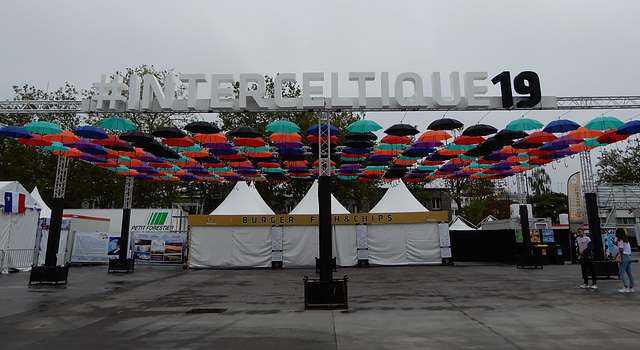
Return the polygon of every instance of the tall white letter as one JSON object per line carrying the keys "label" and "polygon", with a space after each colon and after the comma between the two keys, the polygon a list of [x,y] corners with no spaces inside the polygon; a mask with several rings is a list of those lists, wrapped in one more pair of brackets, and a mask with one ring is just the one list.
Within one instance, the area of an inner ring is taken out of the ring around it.
{"label": "tall white letter", "polygon": [[331,75],[331,107],[352,107],[353,105],[351,101],[346,100],[339,98],[338,73],[334,71]]}
{"label": "tall white letter", "polygon": [[289,82],[296,83],[296,75],[293,73],[283,73],[276,76],[274,80],[274,100],[276,105],[281,108],[289,108],[296,107],[296,98],[285,98],[283,95],[283,84]]}
{"label": "tall white letter", "polygon": [[375,72],[350,72],[349,77],[349,81],[358,81],[358,104],[357,108],[365,108],[366,106],[367,95],[366,92],[366,81],[375,81]]}
{"label": "tall white letter", "polygon": [[475,80],[486,80],[488,76],[486,72],[468,72],[464,74],[464,80],[465,96],[467,100],[468,106],[489,106],[489,99],[476,99],[476,95],[482,95],[487,93],[488,89],[486,85],[482,86],[475,86],[474,83]]}
{"label": "tall white letter", "polygon": [[153,75],[148,74],[143,77],[143,94],[141,104],[142,110],[151,110],[152,101],[154,94],[157,99],[161,108],[168,111],[173,109],[173,105],[175,92],[175,88],[174,77],[172,73],[168,73],[165,77],[164,91],[162,90],[157,78]]}
{"label": "tall white letter", "polygon": [[[416,107],[420,106],[424,104],[424,96],[423,83],[422,79],[418,74],[411,72],[405,72],[398,76],[395,82],[395,96],[398,104],[402,107]],[[404,97],[404,89],[403,84],[406,81],[412,83],[414,87],[414,95],[409,98]]]}
{"label": "tall white letter", "polygon": [[184,83],[188,83],[188,100],[187,105],[188,109],[193,110],[197,109],[198,84],[206,82],[206,78],[204,74],[180,74],[179,77],[180,81]]}
{"label": "tall white letter", "polygon": [[324,81],[324,73],[303,73],[303,108],[320,107],[324,107],[324,98],[320,97],[312,97],[312,95],[323,95],[323,86],[312,86],[310,83],[313,81]]}
{"label": "tall white letter", "polygon": [[433,72],[431,77],[432,83],[432,90],[434,102],[436,106],[455,106],[459,104],[461,100],[461,93],[459,76],[459,72],[452,72],[450,75],[451,97],[450,99],[444,99],[442,95],[442,87],[440,73],[438,72]]}
{"label": "tall white letter", "polygon": [[[233,75],[229,74],[212,74],[211,95],[211,106],[217,108],[233,108],[233,101],[234,96],[233,87],[234,80],[233,79]],[[226,87],[222,87],[222,84],[230,84],[231,86]]]}
{"label": "tall white letter", "polygon": [[[253,99],[259,107],[259,108],[266,109],[267,105],[263,99],[264,94],[266,90],[266,85],[264,79],[264,77],[259,74],[240,74],[239,99],[239,108],[243,109],[247,109],[247,101],[249,97],[253,98]],[[255,89],[249,86],[249,82],[255,83]]]}

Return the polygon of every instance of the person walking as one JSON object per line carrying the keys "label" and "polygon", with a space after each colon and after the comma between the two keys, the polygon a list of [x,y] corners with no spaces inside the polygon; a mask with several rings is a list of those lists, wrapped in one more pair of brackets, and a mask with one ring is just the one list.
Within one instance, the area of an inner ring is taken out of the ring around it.
{"label": "person walking", "polygon": [[619,249],[620,260],[619,267],[619,274],[622,280],[623,284],[623,288],[617,291],[623,293],[631,293],[635,292],[634,287],[634,278],[631,269],[631,264],[632,260],[631,255],[631,248],[628,237],[624,229],[620,228],[616,229],[617,246]]}
{"label": "person walking", "polygon": [[[593,245],[590,238],[584,234],[584,229],[579,227],[577,231],[578,237],[576,238],[578,249],[578,256],[580,263],[581,267],[582,277],[584,282],[579,288],[587,289],[589,288],[594,289],[598,289],[597,282],[593,260]],[[591,274],[592,278],[592,284],[593,285],[589,286],[588,281],[588,275]]]}

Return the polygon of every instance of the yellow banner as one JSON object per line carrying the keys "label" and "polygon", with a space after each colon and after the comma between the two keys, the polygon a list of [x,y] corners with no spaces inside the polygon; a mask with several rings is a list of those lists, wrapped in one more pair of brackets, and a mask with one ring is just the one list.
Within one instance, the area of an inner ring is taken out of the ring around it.
{"label": "yellow banner", "polygon": [[[253,226],[271,226],[275,225],[288,226],[307,226],[318,225],[318,215],[207,215],[189,215],[188,220],[189,225],[194,226],[240,226],[244,225]],[[370,213],[338,214],[332,215],[332,224],[337,225],[378,224],[421,223],[429,223],[448,222],[448,216],[446,211],[433,211],[424,213],[378,213],[374,214]]]}
{"label": "yellow banner", "polygon": [[577,172],[570,176],[567,182],[568,207],[569,215],[569,222],[578,222],[582,223],[584,221],[583,212],[583,201],[582,192],[580,172]]}

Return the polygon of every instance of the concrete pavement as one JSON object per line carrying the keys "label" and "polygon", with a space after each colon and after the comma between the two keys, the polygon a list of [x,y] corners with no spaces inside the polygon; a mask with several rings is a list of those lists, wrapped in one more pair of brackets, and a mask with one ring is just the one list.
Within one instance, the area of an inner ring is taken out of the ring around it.
{"label": "concrete pavement", "polygon": [[[29,272],[0,275],[0,349],[337,349],[584,349],[637,348],[640,343],[640,292],[632,294],[616,293],[622,284],[619,279],[601,280],[598,290],[581,290],[580,265],[548,265],[541,269],[517,269],[513,265],[456,263],[456,266],[423,266],[340,268],[334,276],[348,275],[349,310],[304,310],[303,276],[317,277],[313,269],[199,270],[184,270],[179,266],[159,266],[137,265],[133,274],[107,274],[107,266],[71,267],[68,285],[28,285]],[[632,264],[636,277],[640,278],[640,264]]]}

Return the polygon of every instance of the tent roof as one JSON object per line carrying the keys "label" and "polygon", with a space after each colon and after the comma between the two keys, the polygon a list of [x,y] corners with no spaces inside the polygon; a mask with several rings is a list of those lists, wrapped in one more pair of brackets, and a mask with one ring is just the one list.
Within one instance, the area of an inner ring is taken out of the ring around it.
{"label": "tent roof", "polygon": [[36,201],[40,206],[42,208],[41,211],[40,217],[43,218],[50,218],[51,216],[51,210],[43,200],[38,190],[37,186],[36,186],[31,193],[31,195]]}
{"label": "tent roof", "polygon": [[476,230],[476,229],[468,225],[463,217],[459,216],[449,225],[449,230]]}
{"label": "tent roof", "polygon": [[[316,179],[309,190],[305,196],[300,202],[289,214],[296,215],[315,215],[319,214],[318,187],[318,183]],[[335,197],[331,193],[331,214],[349,214],[349,211],[340,204]]]}
{"label": "tent roof", "polygon": [[232,191],[225,199],[210,215],[241,215],[245,214],[268,215],[273,215],[275,214],[262,198],[254,186],[249,186],[245,181],[238,181]]}
{"label": "tent roof", "polygon": [[420,203],[407,188],[403,181],[399,181],[397,185],[389,188],[384,195],[381,200],[377,203],[375,207],[370,210],[370,213],[391,213],[414,212],[426,212],[430,211]]}
{"label": "tent roof", "polygon": [[[16,192],[21,193],[26,195],[25,201],[25,205],[27,208],[40,209],[41,207],[37,200],[17,181],[0,181],[0,194],[3,198],[5,192]],[[4,200],[0,200],[0,206],[4,206]]]}

